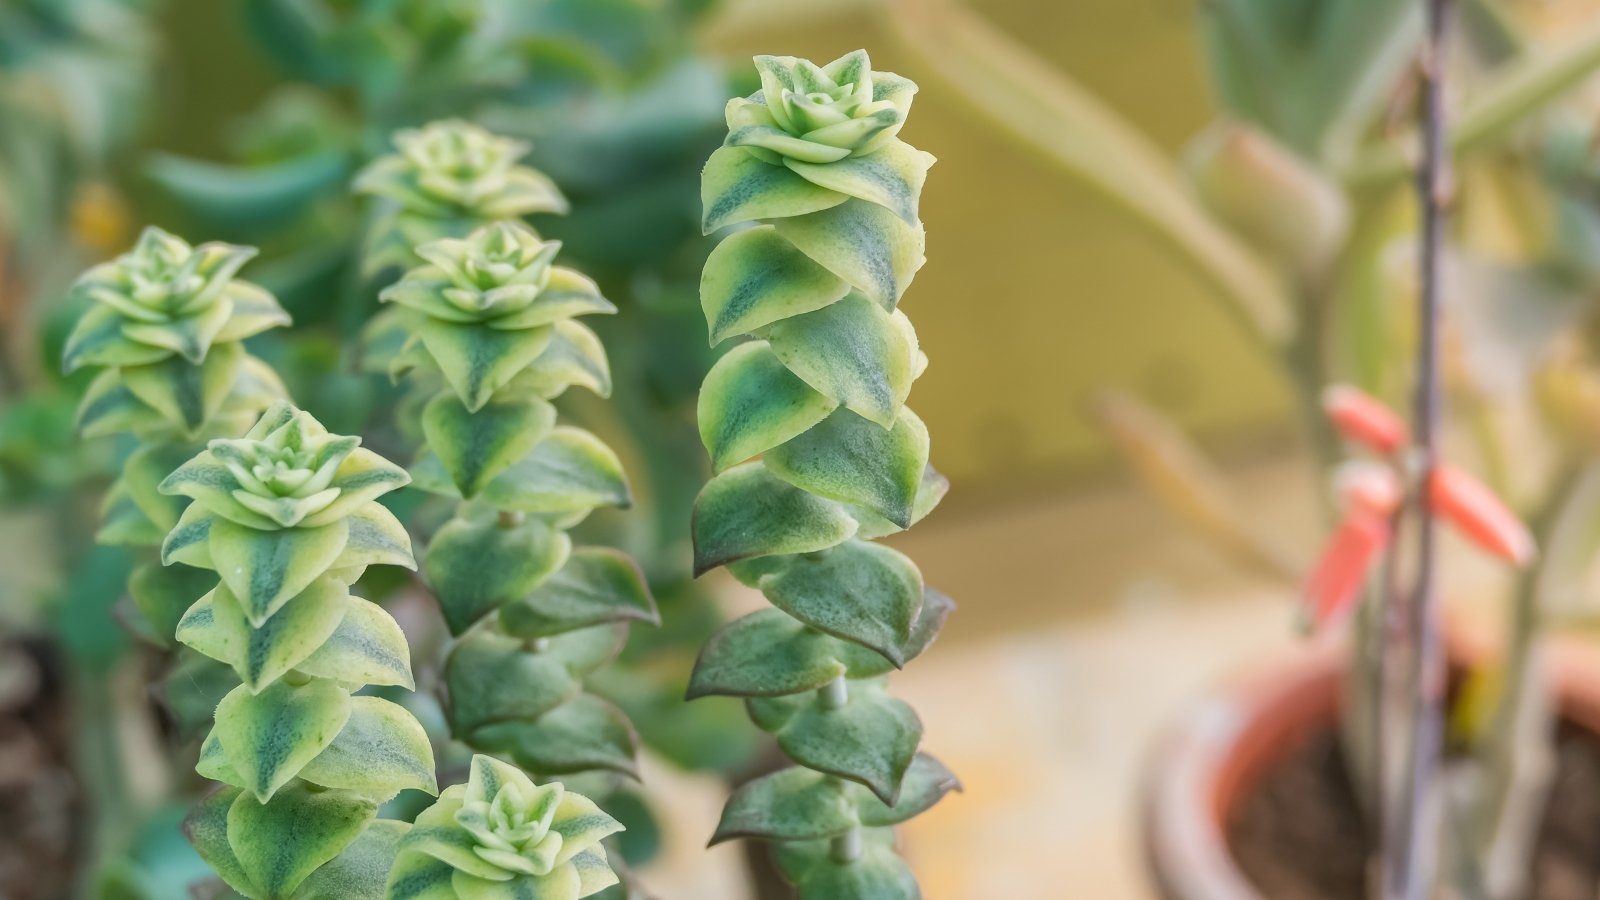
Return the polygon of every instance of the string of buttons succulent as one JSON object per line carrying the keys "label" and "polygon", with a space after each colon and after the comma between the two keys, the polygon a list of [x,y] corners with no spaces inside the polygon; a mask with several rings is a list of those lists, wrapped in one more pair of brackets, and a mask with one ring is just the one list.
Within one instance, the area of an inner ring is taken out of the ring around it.
{"label": "string of buttons succulent", "polygon": [[[658,621],[654,601],[638,568],[624,553],[601,546],[575,546],[567,533],[597,508],[629,506],[629,489],[618,457],[594,433],[559,422],[553,401],[575,384],[604,397],[611,391],[608,361],[600,339],[577,317],[616,312],[589,278],[554,262],[561,244],[543,240],[527,225],[510,218],[416,246],[414,255],[424,261],[382,292],[392,331],[405,339],[387,357],[391,374],[408,379],[411,394],[402,409],[423,445],[413,469],[418,487],[456,504],[455,513],[431,536],[421,568],[455,640],[442,666],[452,735],[479,751],[501,755],[542,776],[605,773],[635,778],[636,734],[623,712],[583,688],[584,677],[621,652],[631,621]],[[452,152],[420,155],[401,138],[402,156],[378,160],[370,170],[443,197],[471,199],[522,184],[548,185],[542,175],[512,163],[526,148],[463,123],[443,123],[422,130]],[[460,217],[429,223],[413,214],[410,234],[457,227]],[[489,210],[507,215],[534,208],[501,199]],[[537,194],[545,210],[558,195],[551,186]],[[454,182],[497,183],[503,188],[469,189]]]}
{"label": "string of buttons succulent", "polygon": [[915,878],[895,850],[893,826],[922,812],[958,785],[948,769],[919,750],[923,728],[913,709],[885,692],[885,676],[926,650],[952,608],[905,555],[872,541],[910,527],[935,507],[948,485],[929,465],[929,433],[904,401],[926,364],[910,321],[896,306],[925,258],[918,199],[933,157],[898,139],[917,86],[893,73],[872,71],[867,53],[859,50],[823,66],[792,57],[756,56],[761,91],[727,105],[729,135],[704,166],[702,194],[706,234],[743,224],[716,247],[703,270],[701,298],[713,344],[744,336],[707,374],[699,401],[699,429],[716,473],[696,501],[692,529],[697,574],[725,565],[740,582],[760,590],[772,606],[725,625],[704,647],[691,678],[689,697],[720,695],[742,697],[752,718],[796,765],[745,783],[729,799],[712,842],[743,836],[772,841],[781,872],[807,900],[887,900],[919,896]]}

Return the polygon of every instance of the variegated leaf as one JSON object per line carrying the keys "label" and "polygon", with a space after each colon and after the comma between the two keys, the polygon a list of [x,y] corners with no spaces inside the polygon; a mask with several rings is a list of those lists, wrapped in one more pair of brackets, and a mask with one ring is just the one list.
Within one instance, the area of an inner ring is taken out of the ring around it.
{"label": "variegated leaf", "polygon": [[838,406],[835,401],[816,391],[787,369],[765,341],[753,341],[735,347],[714,364],[701,388],[698,403],[698,421],[701,438],[717,472],[761,454],[797,436],[824,420]]}

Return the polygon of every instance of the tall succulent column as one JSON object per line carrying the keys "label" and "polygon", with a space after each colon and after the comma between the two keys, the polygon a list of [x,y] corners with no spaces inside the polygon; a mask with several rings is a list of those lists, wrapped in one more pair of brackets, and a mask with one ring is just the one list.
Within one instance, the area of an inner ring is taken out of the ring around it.
{"label": "tall succulent column", "polygon": [[713,841],[747,836],[774,841],[781,870],[805,898],[886,900],[919,896],[915,880],[895,850],[892,826],[929,808],[958,783],[939,762],[918,751],[923,726],[909,706],[885,693],[885,676],[928,648],[953,605],[928,587],[910,558],[871,541],[911,526],[938,504],[947,482],[928,466],[929,434],[904,401],[927,362],[898,301],[925,257],[917,200],[933,157],[897,139],[916,88],[907,78],[871,70],[867,53],[859,50],[821,67],[794,57],[756,57],[762,91],[728,105],[729,136],[702,174],[705,232],[747,222],[713,250],[702,277],[702,301],[713,344],[745,335],[707,374],[699,404],[700,433],[717,472],[696,501],[693,529],[696,572],[724,566],[774,605],[726,625],[703,649],[690,681],[689,696],[743,696],[750,716],[797,765],[747,783],[731,796]]}
{"label": "tall succulent column", "polygon": [[[156,548],[183,512],[184,500],[161,495],[156,486],[210,437],[239,434],[270,404],[286,395],[282,383],[268,366],[245,350],[241,341],[290,321],[271,293],[235,275],[256,251],[252,248],[213,242],[194,246],[157,228],[146,228],[131,251],[85,272],[72,289],[90,304],[65,344],[62,367],[69,373],[87,367],[101,370],[87,388],[76,420],[81,434],[89,438],[131,435],[137,442],[105,500],[103,525],[95,537],[102,543]],[[164,569],[153,561],[135,568],[129,591],[144,616],[139,629],[149,638],[165,644],[204,576],[187,568]]]}
{"label": "tall succulent column", "polygon": [[464,239],[443,239],[416,248],[428,264],[414,269],[380,296],[399,307],[409,341],[394,359],[394,372],[411,374],[416,395],[428,398],[419,411],[425,445],[414,468],[418,487],[462,501],[455,516],[438,530],[427,547],[423,570],[456,640],[443,666],[453,735],[476,749],[508,756],[532,772],[550,776],[597,769],[633,775],[636,736],[625,716],[609,702],[583,691],[583,677],[615,656],[625,643],[629,621],[657,621],[655,604],[636,565],[618,550],[573,546],[566,532],[599,507],[629,505],[629,490],[618,458],[596,435],[559,423],[552,401],[575,384],[605,396],[611,387],[607,358],[598,338],[575,317],[615,312],[590,279],[553,263],[560,244],[542,240],[524,224],[506,222],[483,227]]}
{"label": "tall succulent column", "polygon": [[382,698],[354,693],[365,685],[412,686],[409,650],[400,626],[380,607],[349,592],[369,565],[415,566],[405,527],[375,498],[409,482],[405,471],[360,446],[360,438],[332,435],[305,413],[282,402],[270,408],[242,439],[217,439],[166,478],[159,490],[192,501],[163,543],[163,561],[209,570],[221,581],[189,607],[175,629],[178,641],[233,668],[241,682],[216,705],[214,727],[203,743],[197,772],[225,784],[202,801],[185,824],[199,853],[235,891],[256,900],[380,897],[387,863],[365,876],[392,833],[387,825],[352,856],[342,857],[374,820],[378,806],[406,788],[436,793],[433,752],[423,726],[403,707]]}

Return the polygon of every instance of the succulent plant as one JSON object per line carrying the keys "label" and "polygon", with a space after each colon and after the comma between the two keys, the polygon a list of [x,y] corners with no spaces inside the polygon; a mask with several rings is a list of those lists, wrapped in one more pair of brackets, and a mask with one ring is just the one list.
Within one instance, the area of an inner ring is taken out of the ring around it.
{"label": "succulent plant", "polygon": [[919,896],[915,880],[894,849],[889,827],[925,810],[957,784],[945,767],[918,750],[923,726],[909,706],[885,693],[884,677],[927,649],[953,605],[927,586],[911,559],[871,541],[914,525],[939,502],[947,483],[928,465],[929,433],[904,400],[927,363],[898,301],[923,261],[924,237],[916,206],[931,157],[895,137],[915,85],[889,73],[872,73],[864,50],[822,67],[789,58],[757,57],[764,91],[730,106],[730,137],[704,167],[703,194],[706,233],[737,223],[758,223],[724,238],[706,262],[701,297],[713,344],[748,335],[711,368],[699,400],[700,431],[716,472],[696,501],[692,531],[697,574],[723,565],[774,605],[726,625],[701,651],[688,694],[743,696],[750,716],[797,765],[744,785],[730,798],[713,841],[749,836],[777,842],[780,866],[804,898],[881,900]]}
{"label": "succulent plant", "polygon": [[448,787],[433,805],[421,813],[400,844],[385,896],[389,900],[520,898],[524,900],[578,900],[618,883],[600,841],[624,828],[586,797],[567,790],[559,783],[537,784],[522,771],[490,756],[474,755],[467,784]]}
{"label": "succulent plant", "polygon": [[395,620],[380,607],[349,592],[368,565],[415,566],[406,529],[376,498],[409,482],[406,472],[360,446],[358,438],[331,435],[311,416],[282,402],[271,407],[242,439],[217,439],[163,481],[161,492],[192,499],[163,546],[163,561],[214,571],[221,582],[193,603],[176,626],[177,641],[232,668],[241,682],[217,704],[214,727],[203,743],[197,772],[225,784],[196,807],[185,827],[198,851],[233,889],[253,899],[376,896],[381,878],[362,894],[340,893],[328,885],[342,866],[319,878],[319,870],[356,843],[383,803],[405,788],[436,792],[432,747],[423,727],[402,705],[355,692],[364,685],[413,687],[407,642]]}
{"label": "succulent plant", "polygon": [[507,755],[527,770],[546,776],[596,770],[633,774],[636,737],[626,717],[607,701],[583,691],[583,678],[624,647],[628,621],[657,621],[653,599],[637,566],[624,554],[602,547],[574,547],[566,532],[598,507],[629,505],[629,489],[617,456],[595,434],[558,422],[552,401],[576,383],[604,397],[610,390],[609,366],[599,338],[575,317],[615,311],[591,280],[554,262],[560,244],[543,240],[522,223],[500,222],[482,227],[462,239],[442,239],[417,248],[424,263],[380,295],[398,308],[400,328],[410,337],[393,358],[393,371],[410,375],[425,444],[413,469],[419,488],[460,501],[456,515],[432,536],[422,567],[452,633],[458,636],[443,667],[452,733],[477,750]]}
{"label": "succulent plant", "polygon": [[411,249],[442,237],[459,236],[485,223],[519,218],[534,213],[565,213],[569,204],[554,183],[542,173],[518,162],[529,150],[528,143],[497,135],[463,120],[446,120],[396,132],[393,141],[397,152],[375,159],[355,179],[354,190],[386,201],[370,237],[365,264],[369,271],[412,262]]}

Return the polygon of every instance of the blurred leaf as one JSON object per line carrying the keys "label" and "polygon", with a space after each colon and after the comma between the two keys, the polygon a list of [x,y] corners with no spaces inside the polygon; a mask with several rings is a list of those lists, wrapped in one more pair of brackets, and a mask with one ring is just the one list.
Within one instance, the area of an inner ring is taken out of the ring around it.
{"label": "blurred leaf", "polygon": [[1087,184],[1162,241],[1215,290],[1255,336],[1274,346],[1286,341],[1294,325],[1284,294],[1263,264],[1202,210],[1185,188],[1170,161],[1119,114],[1036,55],[977,16],[944,0],[892,0],[890,21],[899,32],[904,48],[941,79],[948,94],[966,99],[972,108],[1017,142]]}
{"label": "blurred leaf", "polygon": [[1139,479],[1179,520],[1257,570],[1294,582],[1300,574],[1279,549],[1261,533],[1250,511],[1230,493],[1220,472],[1176,426],[1124,393],[1108,392],[1101,396],[1092,417],[1119,449]]}
{"label": "blurred leaf", "polygon": [[276,231],[294,222],[315,204],[344,183],[351,166],[346,153],[331,151],[268,165],[249,167],[213,163],[162,153],[154,154],[145,164],[145,173],[164,190],[171,194],[204,229],[223,239],[250,239]]}

